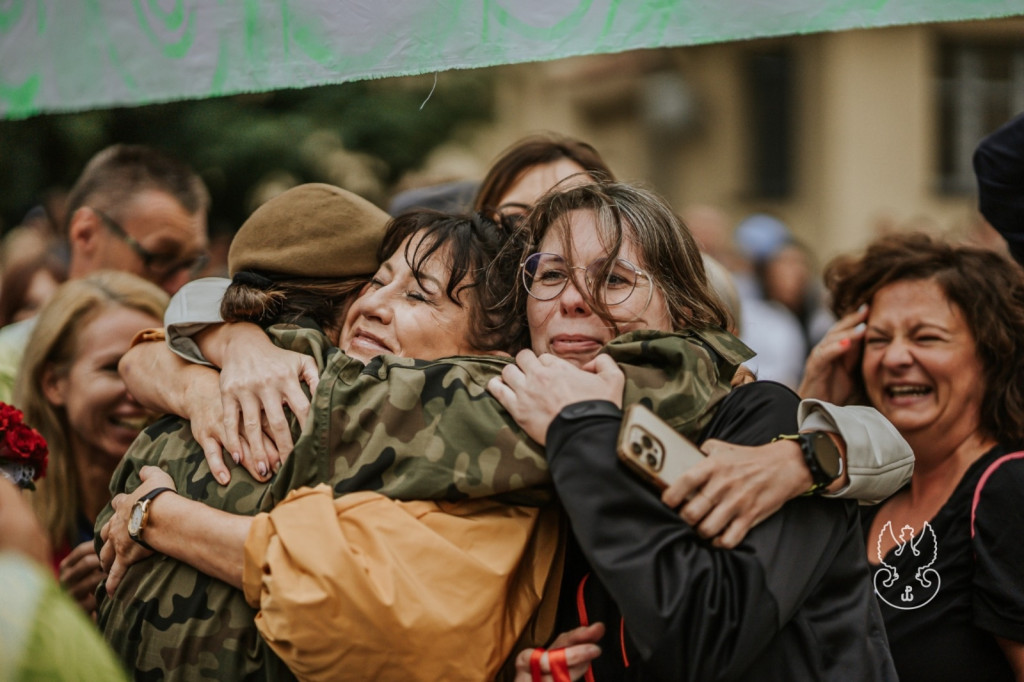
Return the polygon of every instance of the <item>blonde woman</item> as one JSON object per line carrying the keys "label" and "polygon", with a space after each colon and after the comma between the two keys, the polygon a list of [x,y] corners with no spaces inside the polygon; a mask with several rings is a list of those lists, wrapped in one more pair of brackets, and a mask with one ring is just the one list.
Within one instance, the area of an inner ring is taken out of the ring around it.
{"label": "blonde woman", "polygon": [[148,413],[128,392],[116,369],[119,360],[138,331],[158,325],[167,305],[168,295],[155,285],[128,273],[107,271],[63,284],[40,314],[17,377],[14,403],[24,411],[26,422],[34,425],[49,443],[50,461],[48,474],[38,484],[31,501],[54,550],[54,566],[63,585],[88,613],[95,609],[94,591],[103,576],[92,543],[94,523],[99,512],[109,500],[109,482],[114,468],[148,420]]}

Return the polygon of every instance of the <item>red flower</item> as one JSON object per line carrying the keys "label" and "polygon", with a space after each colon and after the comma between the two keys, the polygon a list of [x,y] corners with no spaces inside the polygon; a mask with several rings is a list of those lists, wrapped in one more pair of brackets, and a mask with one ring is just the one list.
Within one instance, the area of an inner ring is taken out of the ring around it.
{"label": "red flower", "polygon": [[15,480],[17,484],[31,486],[31,482],[45,475],[48,462],[48,446],[39,432],[23,423],[23,413],[13,406],[0,402],[0,464],[0,469],[4,469],[4,464],[15,465],[15,469],[23,472],[25,467],[32,467],[31,480],[27,481],[19,479]]}
{"label": "red flower", "polygon": [[23,413],[16,408],[5,403],[0,403],[0,431],[6,432],[11,426],[21,424],[23,417]]}

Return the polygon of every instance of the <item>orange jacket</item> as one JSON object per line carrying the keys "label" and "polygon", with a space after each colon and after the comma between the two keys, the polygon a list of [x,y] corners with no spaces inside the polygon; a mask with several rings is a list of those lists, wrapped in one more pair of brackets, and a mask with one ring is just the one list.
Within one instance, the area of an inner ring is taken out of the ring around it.
{"label": "orange jacket", "polygon": [[374,492],[351,493],[334,500],[328,485],[296,490],[268,514],[257,515],[245,545],[244,592],[249,603],[260,610],[255,622],[266,641],[301,680],[493,680],[508,657],[520,648],[545,642],[551,635],[562,565],[560,512],[552,505],[541,509],[505,505],[486,499],[459,502],[395,501]]}

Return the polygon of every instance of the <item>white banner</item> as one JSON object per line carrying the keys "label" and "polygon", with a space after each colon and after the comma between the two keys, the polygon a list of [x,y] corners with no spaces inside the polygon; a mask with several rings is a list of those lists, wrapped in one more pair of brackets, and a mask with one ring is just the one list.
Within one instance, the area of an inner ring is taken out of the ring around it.
{"label": "white banner", "polygon": [[18,118],[42,112],[68,111],[307,86],[646,48],[677,46],[757,37],[927,22],[1000,17],[1024,13],[1024,0],[633,0],[303,0],[0,0],[0,118]]}

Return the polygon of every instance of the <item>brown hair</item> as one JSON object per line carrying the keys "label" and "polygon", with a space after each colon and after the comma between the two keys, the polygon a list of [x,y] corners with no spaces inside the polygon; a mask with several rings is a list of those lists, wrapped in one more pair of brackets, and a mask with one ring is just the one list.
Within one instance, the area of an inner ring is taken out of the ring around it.
{"label": "brown hair", "polygon": [[146,146],[117,144],[100,151],[89,161],[68,195],[66,220],[70,221],[75,212],[83,206],[90,206],[118,217],[118,208],[140,192],[148,190],[161,191],[175,198],[190,215],[205,214],[210,202],[208,190],[200,177],[186,164],[160,151]]}
{"label": "brown hair", "polygon": [[[1019,266],[997,253],[976,247],[951,244],[922,233],[888,235],[871,243],[861,256],[840,256],[825,269],[825,284],[831,293],[836,316],[842,316],[871,301],[878,291],[892,283],[908,280],[931,280],[939,284],[949,301],[958,307],[974,337],[977,355],[983,367],[983,380],[986,388],[981,407],[980,424],[985,434],[1005,443],[1024,442],[1024,273]],[[857,380],[863,395],[863,377],[858,375]]]}
{"label": "brown hair", "polygon": [[250,273],[247,278],[239,272],[225,292],[221,304],[221,315],[226,322],[251,322],[264,327],[279,323],[295,323],[301,318],[307,318],[316,324],[335,340],[345,313],[350,303],[369,280],[369,276],[358,276],[340,279],[312,278],[307,279],[299,278],[274,279]]}
{"label": "brown hair", "polygon": [[14,402],[24,413],[24,421],[39,430],[49,446],[49,465],[47,475],[38,482],[32,503],[55,548],[75,538],[76,516],[80,508],[79,476],[69,445],[69,426],[63,409],[50,404],[42,390],[44,375],[51,368],[57,372],[66,372],[77,356],[77,339],[81,330],[106,310],[119,306],[139,311],[161,320],[168,301],[168,295],[157,286],[132,274],[116,271],[100,271],[88,277],[64,283],[39,314],[25,351],[15,383]]}
{"label": "brown hair", "polygon": [[0,277],[0,328],[16,321],[17,314],[25,309],[28,291],[37,273],[46,271],[58,285],[67,279],[67,268],[64,262],[54,254],[49,252],[42,252],[30,258],[17,260],[8,266]]}
{"label": "brown hair", "polygon": [[[557,230],[567,257],[572,253],[569,214],[577,210],[594,211],[603,243],[609,255],[604,272],[599,273],[598,278],[607,276],[626,239],[637,248],[640,262],[634,264],[650,275],[652,285],[661,289],[676,329],[716,327],[727,329],[730,324],[729,312],[709,283],[700,251],[691,233],[663,199],[650,191],[623,183],[603,182],[582,185],[550,193],[540,200],[526,218],[524,248],[520,253],[520,261],[534,251],[550,230]],[[612,310],[603,302],[585,293],[594,312],[613,328],[618,328]],[[524,318],[528,295],[520,283],[515,289],[513,306],[517,317]]]}
{"label": "brown hair", "polygon": [[549,133],[525,137],[506,149],[492,165],[482,182],[474,201],[474,210],[497,210],[501,199],[526,171],[534,167],[564,159],[575,162],[594,180],[611,181],[615,179],[611,170],[593,146],[578,139]]}

